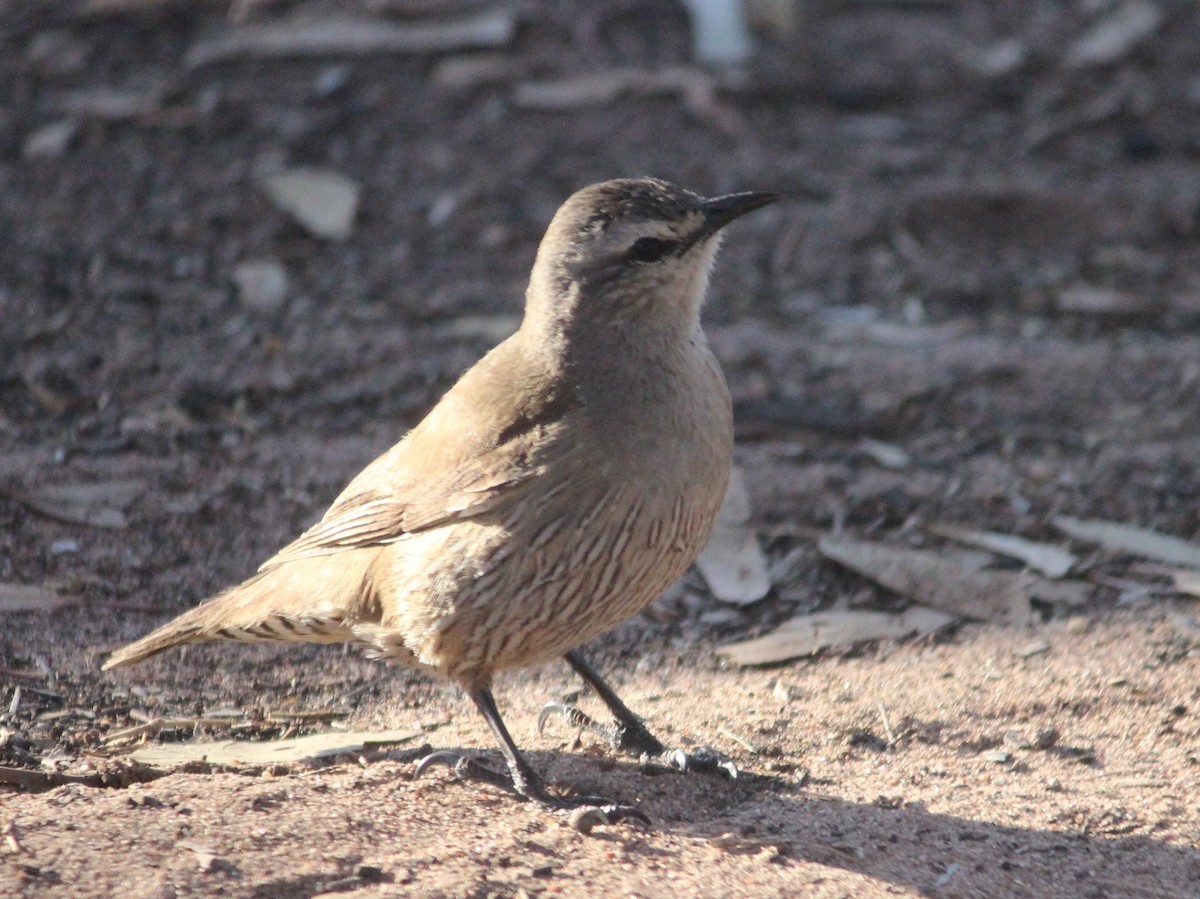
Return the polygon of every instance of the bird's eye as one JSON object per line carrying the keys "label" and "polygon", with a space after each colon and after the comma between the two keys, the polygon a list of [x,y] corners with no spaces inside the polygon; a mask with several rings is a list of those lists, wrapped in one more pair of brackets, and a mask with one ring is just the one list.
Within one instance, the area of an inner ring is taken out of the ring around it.
{"label": "bird's eye", "polygon": [[631,246],[628,252],[628,258],[636,262],[650,263],[659,261],[672,250],[673,244],[668,241],[651,237],[643,237],[635,241]]}

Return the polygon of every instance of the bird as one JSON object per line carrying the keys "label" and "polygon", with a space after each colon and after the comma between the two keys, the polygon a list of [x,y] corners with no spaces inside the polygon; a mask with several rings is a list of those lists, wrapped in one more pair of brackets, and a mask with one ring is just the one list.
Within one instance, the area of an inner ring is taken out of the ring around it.
{"label": "bird", "polygon": [[256,574],[110,655],[103,669],[131,665],[177,645],[218,641],[294,641],[359,644],[372,656],[426,671],[458,684],[486,720],[504,755],[506,771],[446,752],[429,755],[416,770],[444,761],[463,777],[490,781],[548,810],[600,807],[605,821],[644,816],[639,810],[595,797],[567,797],[551,791],[525,758],[501,718],[491,687],[495,673],[563,658],[608,707],[614,723],[602,725],[575,707],[551,702],[538,718],[538,730],[554,713],[607,737],[615,748],[637,755],[667,758],[678,767],[734,768],[711,753],[691,755],[669,750],[621,700],[578,647],[644,608],[685,572],[706,543],[725,493],[732,463],[733,433],[730,393],[701,327],[700,314],[724,227],[780,198],[775,192],[750,191],[706,198],[660,179],[624,178],[593,184],[572,194],[555,213],[535,255],[519,328],[470,368],[415,427],[351,481],[319,521],[261,565]]}

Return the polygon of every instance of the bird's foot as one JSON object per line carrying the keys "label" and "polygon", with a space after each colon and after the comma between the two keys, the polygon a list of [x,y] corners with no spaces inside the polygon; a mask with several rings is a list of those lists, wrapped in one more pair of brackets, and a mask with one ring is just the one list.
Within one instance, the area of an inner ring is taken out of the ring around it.
{"label": "bird's foot", "polygon": [[597,825],[612,825],[625,821],[633,821],[649,827],[650,819],[635,806],[616,803],[606,798],[595,796],[565,797],[549,793],[538,776],[531,771],[500,771],[482,764],[472,758],[449,751],[438,751],[424,757],[417,764],[413,778],[420,778],[432,765],[443,764],[449,766],[456,778],[486,783],[507,790],[549,812],[569,812],[571,825],[586,835]]}
{"label": "bird's foot", "polygon": [[700,747],[690,753],[677,749],[667,750],[658,757],[658,761],[682,772],[695,771],[705,773],[719,774],[731,780],[737,780],[739,772],[735,762],[723,754],[708,747]]}
{"label": "bird's foot", "polygon": [[540,737],[546,723],[552,717],[560,715],[567,723],[605,739],[615,750],[632,755],[648,763],[656,763],[682,772],[693,771],[722,774],[730,779],[737,779],[738,769],[731,759],[709,748],[702,747],[691,753],[678,749],[669,749],[648,730],[640,720],[634,719],[627,723],[602,724],[575,706],[557,702],[551,702],[542,707],[537,720],[537,731]]}
{"label": "bird's foot", "polygon": [[444,750],[434,752],[418,760],[413,776],[414,780],[419,779],[430,767],[440,764],[448,766],[456,778],[489,784],[521,795],[508,771],[500,771],[482,764],[470,757]]}

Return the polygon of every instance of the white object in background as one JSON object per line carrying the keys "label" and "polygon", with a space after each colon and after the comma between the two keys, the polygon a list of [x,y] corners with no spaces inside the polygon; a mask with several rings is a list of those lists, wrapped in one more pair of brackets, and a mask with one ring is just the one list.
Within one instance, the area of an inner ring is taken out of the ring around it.
{"label": "white object in background", "polygon": [[752,51],[751,37],[743,16],[741,0],[683,0],[690,13],[693,27],[694,51],[697,60],[703,64],[722,65],[743,63],[749,59]]}

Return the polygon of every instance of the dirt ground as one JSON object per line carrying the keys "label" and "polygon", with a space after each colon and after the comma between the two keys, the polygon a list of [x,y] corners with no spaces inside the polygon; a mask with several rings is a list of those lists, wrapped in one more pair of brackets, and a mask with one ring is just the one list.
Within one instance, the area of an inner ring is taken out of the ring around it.
{"label": "dirt ground", "polygon": [[[693,67],[687,15],[675,3],[513,2],[514,32],[492,48],[197,62],[189,50],[232,27],[331,15],[334,3],[9,2],[0,9],[0,580],[66,596],[58,609],[0,614],[0,894],[27,896],[539,896],[1200,896],[1200,633],[1194,601],[1172,592],[1163,567],[1075,543],[1089,599],[1070,609],[1046,606],[1027,628],[968,622],[919,641],[859,645],[762,670],[730,667],[713,650],[818,608],[899,609],[905,601],[821,558],[815,540],[831,532],[950,552],[924,525],[942,521],[1062,544],[1054,515],[1106,519],[1200,540],[1200,10],[1180,3],[804,3],[797,21],[766,26],[750,64],[712,77]],[[773,188],[789,198],[732,228],[718,264],[705,323],[734,393],[740,463],[773,577],[770,596],[745,608],[717,602],[695,575],[587,651],[668,743],[717,747],[744,770],[738,782],[647,768],[558,723],[535,735],[538,708],[581,689],[564,664],[504,676],[496,693],[512,732],[554,784],[638,804],[654,822],[577,832],[569,823],[438,770],[410,779],[423,746],[495,752],[485,724],[453,688],[328,647],[197,647],[110,675],[97,670],[106,653],[240,578],[317,517],[349,477],[410,427],[463,370],[515,325],[533,250],[556,206],[577,187],[606,177],[660,175],[704,193]],[[335,730],[410,729],[413,740],[309,763],[149,770],[128,763],[105,737],[143,724],[150,744],[228,737],[251,742]],[[319,239],[271,202],[262,178],[291,165],[332,168],[359,184],[362,198],[348,238]],[[575,83],[565,109],[532,108],[530,86],[586,74],[685,66],[668,87],[640,75],[624,94],[597,105]],[[484,3],[376,0],[351,7],[394,24],[487,8]],[[255,293],[236,282],[247,259],[283,269],[285,289]]]}

